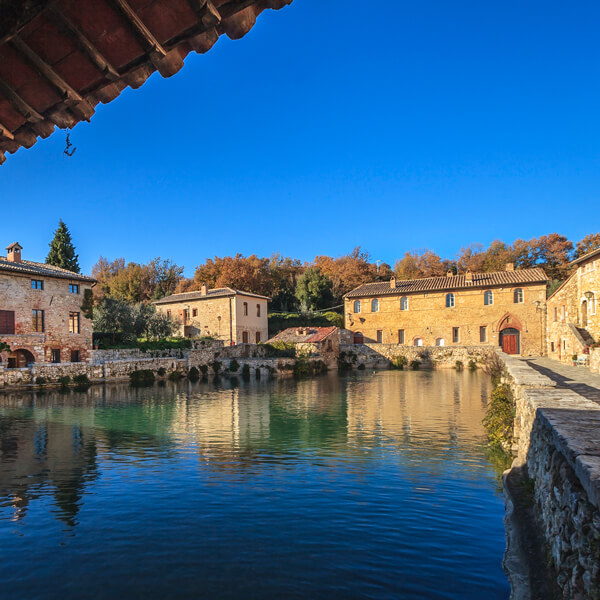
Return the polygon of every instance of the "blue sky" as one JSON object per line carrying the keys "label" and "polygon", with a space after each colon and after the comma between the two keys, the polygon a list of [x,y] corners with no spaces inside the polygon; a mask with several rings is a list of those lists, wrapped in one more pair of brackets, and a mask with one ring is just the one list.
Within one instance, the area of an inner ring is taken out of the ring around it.
{"label": "blue sky", "polygon": [[63,218],[72,231],[84,271],[90,271],[99,255],[143,262],[159,255],[185,265],[188,276],[207,257],[237,253],[267,255],[276,252],[308,260],[319,254],[341,255],[359,244],[375,258],[392,263],[407,250],[427,247],[452,258],[464,244],[538,236],[557,231],[575,240],[600,229],[600,48],[597,43],[600,3],[589,1],[437,1],[364,3],[357,0],[297,0],[280,12],[266,11],[246,38],[233,42],[223,37],[207,55],[189,54],[184,69],[168,80],[155,73],[141,89],[124,91],[111,105],[99,105],[91,123],[77,125],[71,136],[77,150],[72,159],[62,157],[66,135],[60,131],[28,150],[21,150],[0,167],[0,247],[19,240],[26,258],[42,261],[59,218]]}

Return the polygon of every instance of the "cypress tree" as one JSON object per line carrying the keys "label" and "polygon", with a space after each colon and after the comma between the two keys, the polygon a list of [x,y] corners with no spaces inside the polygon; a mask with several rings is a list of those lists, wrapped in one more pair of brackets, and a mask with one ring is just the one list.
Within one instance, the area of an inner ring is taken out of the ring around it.
{"label": "cypress tree", "polygon": [[61,218],[53,239],[49,245],[50,249],[48,256],[46,258],[46,264],[62,268],[76,273],[80,273],[80,269],[78,261],[78,256],[75,252],[75,248],[72,242],[70,232]]}

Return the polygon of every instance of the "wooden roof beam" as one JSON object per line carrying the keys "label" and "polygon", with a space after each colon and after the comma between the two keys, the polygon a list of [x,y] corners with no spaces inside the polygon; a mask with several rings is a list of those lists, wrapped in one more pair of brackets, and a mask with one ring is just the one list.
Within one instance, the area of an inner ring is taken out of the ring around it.
{"label": "wooden roof beam", "polygon": [[5,140],[12,141],[14,140],[14,136],[7,127],[5,127],[1,122],[0,125],[0,140]]}
{"label": "wooden roof beam", "polygon": [[61,94],[66,105],[70,107],[81,119],[89,120],[94,113],[94,108],[76,91],[49,65],[22,40],[17,35],[11,39],[10,43],[16,48],[18,52],[28,60],[57,91]]}
{"label": "wooden roof beam", "polygon": [[59,29],[62,32],[73,39],[79,48],[108,80],[113,81],[119,80],[120,76],[117,70],[102,54],[64,13],[56,5],[50,6],[46,14]]}
{"label": "wooden roof beam", "polygon": [[221,15],[218,10],[214,5],[211,0],[188,0],[189,4],[196,13],[202,24],[205,28],[209,29],[218,25],[221,21]]}
{"label": "wooden roof beam", "polygon": [[148,54],[152,63],[158,70],[163,77],[170,77],[180,70],[183,66],[183,61],[177,49],[168,52],[154,36],[131,7],[126,0],[110,0],[111,4],[118,10],[129,26]]}
{"label": "wooden roof beam", "polygon": [[7,84],[0,78],[0,91],[6,98],[14,109],[24,117],[29,123],[35,123],[43,121],[44,117],[39,113],[24,100]]}

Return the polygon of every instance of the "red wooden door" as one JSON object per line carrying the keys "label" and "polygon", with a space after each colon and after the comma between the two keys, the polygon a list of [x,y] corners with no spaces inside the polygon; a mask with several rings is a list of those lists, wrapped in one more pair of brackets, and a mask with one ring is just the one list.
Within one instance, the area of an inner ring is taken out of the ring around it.
{"label": "red wooden door", "polygon": [[518,335],[514,334],[505,334],[503,337],[503,351],[507,354],[518,354]]}

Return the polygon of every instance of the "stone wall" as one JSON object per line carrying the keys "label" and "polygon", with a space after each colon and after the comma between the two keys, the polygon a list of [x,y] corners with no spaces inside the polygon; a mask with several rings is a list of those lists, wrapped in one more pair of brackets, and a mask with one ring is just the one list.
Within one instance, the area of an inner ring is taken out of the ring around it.
{"label": "stone wall", "polygon": [[589,367],[591,372],[596,373],[600,373],[600,348],[591,348],[590,351],[589,358],[590,362]]}
{"label": "stone wall", "polygon": [[460,361],[466,369],[472,359],[479,366],[490,354],[494,353],[494,349],[478,346],[456,346],[442,347],[434,346],[428,347],[424,346],[419,347],[396,344],[386,344],[369,343],[365,344],[345,344],[340,346],[340,360],[357,368],[373,369],[390,368],[391,361],[403,355],[409,363],[414,360],[418,360],[423,368],[456,368],[456,362]]}
{"label": "stone wall", "polygon": [[505,366],[504,382],[511,386],[516,405],[515,433],[516,458],[507,477],[514,473],[525,472],[532,485],[534,508],[538,527],[546,546],[548,560],[564,598],[583,600],[600,600],[600,405],[584,398],[573,391],[557,388],[555,382],[540,374],[522,361],[502,355]]}

